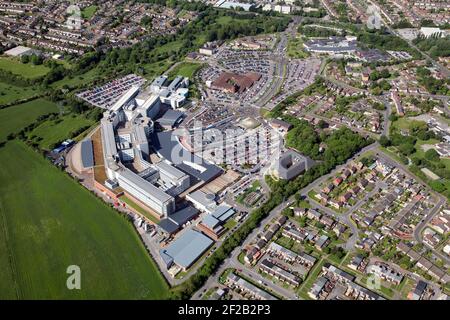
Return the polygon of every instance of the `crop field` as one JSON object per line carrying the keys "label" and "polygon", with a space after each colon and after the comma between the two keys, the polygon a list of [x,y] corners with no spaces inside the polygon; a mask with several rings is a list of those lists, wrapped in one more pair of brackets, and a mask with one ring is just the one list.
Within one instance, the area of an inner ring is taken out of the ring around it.
{"label": "crop field", "polygon": [[51,70],[43,65],[34,65],[31,63],[24,64],[17,59],[6,57],[0,57],[0,69],[6,70],[11,72],[17,75],[22,76],[25,78],[32,79],[40,77],[45,75]]}
{"label": "crop field", "polygon": [[39,91],[31,87],[20,87],[5,83],[0,82],[0,105],[8,104],[18,100],[26,99],[38,95]]}
{"label": "crop field", "polygon": [[47,149],[51,148],[53,144],[65,139],[70,138],[70,134],[81,128],[93,125],[94,121],[79,115],[66,115],[68,116],[58,117],[53,120],[46,121],[38,126],[34,130],[29,133],[28,137],[30,138],[34,136],[39,139],[38,143],[41,148]]}
{"label": "crop field", "polygon": [[[0,180],[3,182],[0,187],[0,251],[0,299],[162,299],[167,297],[168,287],[133,229],[132,225],[86,190],[49,163],[38,154],[21,142],[15,140],[7,143],[0,151],[0,156],[6,160],[0,168]],[[68,275],[66,271],[69,265],[78,265],[81,271],[81,290],[68,290],[66,286]]]}
{"label": "crop field", "polygon": [[0,141],[4,141],[6,137],[9,133],[16,133],[26,126],[34,122],[39,116],[50,113],[54,112],[58,112],[58,107],[54,103],[44,99],[37,99],[31,101],[6,108],[0,110]]}

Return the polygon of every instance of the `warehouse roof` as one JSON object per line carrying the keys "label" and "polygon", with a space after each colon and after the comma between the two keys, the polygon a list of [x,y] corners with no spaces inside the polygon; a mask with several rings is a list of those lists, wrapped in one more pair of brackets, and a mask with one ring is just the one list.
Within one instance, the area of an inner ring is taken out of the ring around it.
{"label": "warehouse roof", "polygon": [[208,208],[212,208],[215,207],[216,203],[215,199],[215,195],[211,193],[205,193],[205,192],[201,190],[197,190],[193,192],[188,194],[188,200],[194,201],[197,202],[203,206]]}
{"label": "warehouse roof", "polygon": [[192,265],[213,243],[214,241],[201,233],[197,231],[191,230],[187,230],[177,239],[168,246],[163,252],[167,255],[171,257],[176,264],[186,269]]}
{"label": "warehouse roof", "polygon": [[182,225],[193,218],[197,215],[199,211],[195,208],[191,206],[188,206],[184,208],[175,212],[175,213],[169,215],[169,219],[173,221],[175,223],[179,225]]}
{"label": "warehouse roof", "polygon": [[212,215],[208,214],[208,216],[207,214],[203,220],[202,219],[202,224],[206,226],[212,230],[221,223],[220,222],[220,221]]}
{"label": "warehouse roof", "polygon": [[37,51],[32,49],[28,47],[22,46],[17,46],[4,52],[5,55],[14,56],[21,56],[25,54],[31,54],[36,52],[37,54]]}
{"label": "warehouse roof", "polygon": [[219,205],[213,213],[212,211],[212,216],[214,217],[222,222],[223,222],[229,219],[235,212],[233,208],[227,205]]}
{"label": "warehouse roof", "polygon": [[167,218],[166,219],[162,219],[158,224],[160,228],[164,231],[169,234],[173,234],[174,233],[180,229],[180,226],[171,220]]}

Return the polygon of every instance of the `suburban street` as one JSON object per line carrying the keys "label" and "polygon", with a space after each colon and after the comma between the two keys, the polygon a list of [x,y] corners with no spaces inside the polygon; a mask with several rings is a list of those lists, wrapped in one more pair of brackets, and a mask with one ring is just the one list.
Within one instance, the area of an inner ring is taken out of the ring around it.
{"label": "suburban street", "polygon": [[[226,259],[216,273],[211,276],[203,286],[193,295],[192,299],[196,300],[200,299],[203,292],[213,286],[217,283],[217,277],[221,275],[227,268],[237,268],[238,265],[241,270],[243,266],[237,261],[238,256],[243,248],[251,242],[258,234],[264,230],[265,225],[271,221],[275,217],[279,215],[283,210],[291,205],[295,198],[295,194],[289,198],[286,199],[279,205],[272,210],[267,217],[262,220],[259,228],[254,229],[250,235],[245,239],[241,246],[235,248],[228,258]],[[366,147],[356,154],[344,164],[336,167],[332,172],[317,179],[315,181],[299,191],[300,194],[306,194],[311,190],[316,187],[324,181],[333,176],[354,159],[369,151],[374,150],[379,146],[376,142]],[[352,229],[356,227],[351,223],[349,225]],[[351,237],[351,242],[355,241],[355,237]],[[356,229],[354,234],[357,235]],[[283,295],[285,294],[279,292]]]}

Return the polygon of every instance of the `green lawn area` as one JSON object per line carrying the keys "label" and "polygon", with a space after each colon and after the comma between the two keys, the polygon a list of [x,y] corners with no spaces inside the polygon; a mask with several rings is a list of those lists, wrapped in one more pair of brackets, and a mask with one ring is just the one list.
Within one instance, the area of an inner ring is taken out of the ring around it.
{"label": "green lawn area", "polygon": [[308,292],[318,277],[322,270],[322,268],[325,263],[325,261],[321,259],[321,260],[316,263],[306,279],[301,285],[300,287],[299,294],[302,298],[309,300],[311,300],[312,299],[308,296]]}
{"label": "green lawn area", "polygon": [[176,51],[182,47],[183,46],[183,42],[180,40],[175,40],[177,41],[172,41],[165,44],[161,46],[155,48],[152,52],[157,53],[155,54],[165,53],[169,53],[172,51]]}
{"label": "green lawn area", "polygon": [[93,81],[97,78],[100,78],[99,71],[95,68],[90,70],[82,75],[71,77],[66,77],[63,79],[55,82],[51,84],[51,87],[56,88],[61,88],[65,86],[71,87],[82,86],[86,85]]}
{"label": "green lawn area", "polygon": [[[112,209],[108,207],[90,193],[19,141],[10,141],[0,151],[0,156],[6,160],[0,168],[0,180],[3,182],[0,187],[0,261],[0,299],[163,299],[167,297],[168,287],[130,224]],[[67,290],[66,283],[68,275],[66,271],[69,265],[78,265],[81,270],[81,290]]]}
{"label": "green lawn area", "polygon": [[290,38],[288,42],[288,44],[287,53],[289,57],[299,59],[306,58],[310,55],[304,50],[302,39],[299,37],[295,37],[297,38]]}
{"label": "green lawn area", "polygon": [[191,81],[196,72],[202,67],[202,64],[198,63],[186,62],[182,62],[179,64],[174,68],[170,71],[168,77],[171,79],[175,78],[178,74],[184,77],[188,77]]}
{"label": "green lawn area", "polygon": [[6,70],[11,72],[17,75],[22,76],[25,78],[32,79],[40,77],[46,75],[50,70],[49,68],[43,65],[34,65],[31,63],[24,64],[15,58],[7,57],[0,57],[0,69]]}
{"label": "green lawn area", "polygon": [[230,16],[222,16],[216,19],[216,23],[221,24],[228,24],[234,19]]}
{"label": "green lawn area", "polygon": [[94,125],[94,121],[86,118],[82,115],[66,115],[68,116],[58,117],[54,120],[45,121],[29,133],[28,137],[36,136],[42,138],[38,143],[41,148],[46,149],[50,149],[54,143],[70,138],[70,133],[75,131],[83,127]]}
{"label": "green lawn area", "polygon": [[6,108],[0,110],[0,141],[3,141],[9,133],[16,133],[26,126],[34,122],[39,116],[50,113],[54,112],[58,112],[58,107],[54,103],[44,99],[37,99],[28,102]]}
{"label": "green lawn area", "polygon": [[157,223],[158,223],[158,220],[148,212],[141,207],[129,198],[125,196],[121,196],[120,199],[120,200],[124,202],[129,206],[134,209],[138,212],[151,220],[152,222]]}
{"label": "green lawn area", "polygon": [[234,219],[229,219],[224,225],[224,227],[228,229],[229,230],[230,230],[236,226],[237,225],[237,221]]}
{"label": "green lawn area", "polygon": [[89,20],[95,13],[97,9],[97,6],[95,5],[90,5],[83,9],[82,10],[81,15],[82,13],[82,18],[87,19]]}
{"label": "green lawn area", "polygon": [[157,76],[158,76],[165,72],[173,63],[170,59],[167,59],[153,63],[144,65],[143,68],[145,72],[145,78],[152,80]]}
{"label": "green lawn area", "polygon": [[20,87],[5,83],[0,82],[0,105],[8,104],[18,100],[26,99],[34,96],[38,94],[40,91],[32,87]]}

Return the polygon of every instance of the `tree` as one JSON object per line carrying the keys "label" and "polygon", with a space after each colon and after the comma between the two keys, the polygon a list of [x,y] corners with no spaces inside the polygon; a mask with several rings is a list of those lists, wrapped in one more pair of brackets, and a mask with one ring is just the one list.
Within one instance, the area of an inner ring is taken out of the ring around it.
{"label": "tree", "polygon": [[392,122],[394,122],[398,120],[398,115],[394,114],[392,114],[389,116],[389,120]]}
{"label": "tree", "polygon": [[31,57],[31,61],[33,65],[41,65],[43,63],[43,59],[40,55],[36,55],[34,53]]}
{"label": "tree", "polygon": [[430,149],[425,152],[425,158],[430,161],[439,161],[440,157],[438,153],[435,149]]}
{"label": "tree", "polygon": [[380,145],[384,147],[387,147],[391,145],[391,141],[384,135],[382,135],[379,140]]}
{"label": "tree", "polygon": [[25,64],[29,63],[30,59],[29,55],[22,55],[21,58],[21,62]]}
{"label": "tree", "polygon": [[400,144],[398,147],[399,151],[404,155],[406,156],[410,155],[415,152],[415,149],[414,144],[407,142],[406,143]]}

